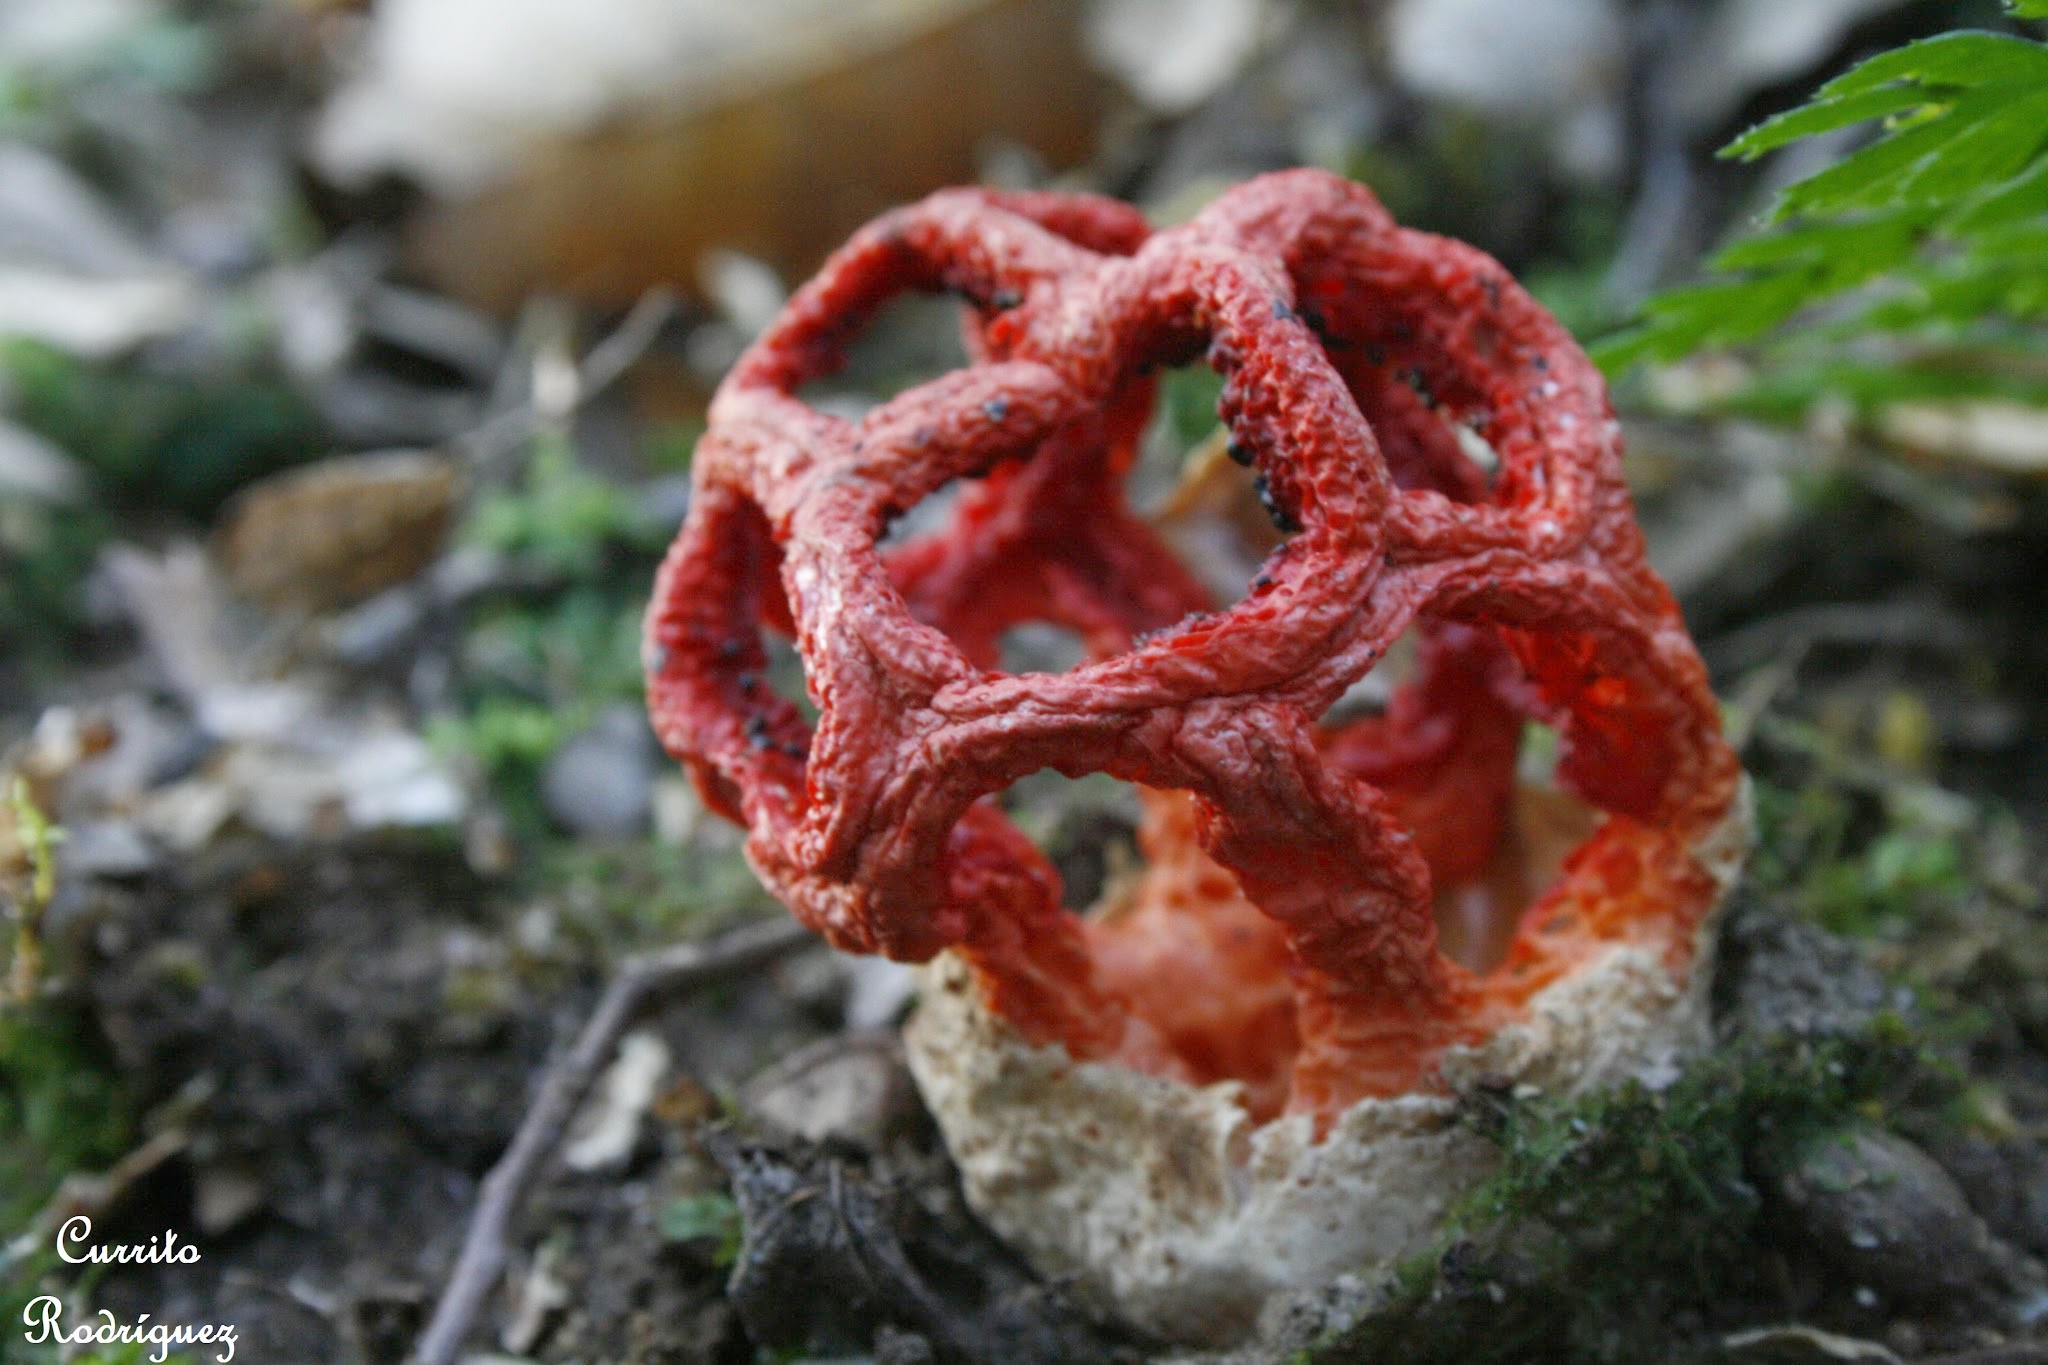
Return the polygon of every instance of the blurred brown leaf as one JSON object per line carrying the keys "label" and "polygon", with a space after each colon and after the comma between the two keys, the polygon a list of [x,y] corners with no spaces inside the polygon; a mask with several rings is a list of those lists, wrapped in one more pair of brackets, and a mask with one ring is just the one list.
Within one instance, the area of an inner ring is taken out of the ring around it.
{"label": "blurred brown leaf", "polygon": [[414,577],[439,554],[452,520],[460,490],[459,465],[450,457],[436,453],[403,451],[338,457],[268,478],[243,491],[224,514],[212,543],[215,556],[235,592],[271,607],[322,611],[355,602]]}
{"label": "blurred brown leaf", "polygon": [[[566,293],[586,301],[623,306],[654,285],[695,288],[700,257],[712,248],[731,248],[765,260],[789,278],[805,273],[853,228],[886,208],[944,186],[978,178],[978,156],[1000,139],[1022,144],[1054,166],[1074,165],[1091,154],[1109,87],[1083,53],[1080,7],[1061,0],[926,0],[894,11],[920,11],[914,21],[897,15],[889,42],[824,51],[796,44],[781,66],[763,59],[750,77],[687,109],[622,111],[591,133],[540,135],[511,176],[476,194],[431,201],[410,225],[407,245],[411,266],[463,300],[505,314],[538,288]],[[749,54],[734,54],[733,66],[747,68]]]}

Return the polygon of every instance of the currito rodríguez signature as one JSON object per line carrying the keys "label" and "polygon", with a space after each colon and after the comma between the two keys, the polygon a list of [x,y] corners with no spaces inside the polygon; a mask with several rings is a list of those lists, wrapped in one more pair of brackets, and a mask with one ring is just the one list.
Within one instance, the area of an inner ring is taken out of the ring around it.
{"label": "currito rodr\u00edguez signature", "polygon": [[[29,1344],[85,1347],[130,1344],[150,1346],[152,1362],[165,1362],[174,1349],[193,1346],[218,1346],[213,1358],[224,1365],[234,1359],[239,1330],[231,1324],[180,1324],[152,1321],[153,1315],[145,1312],[132,1322],[122,1322],[108,1309],[67,1324],[65,1302],[55,1294],[46,1294],[29,1301],[23,1312],[24,1337]],[[144,1243],[100,1246],[91,1243],[92,1223],[82,1214],[66,1221],[58,1231],[55,1248],[60,1259],[71,1265],[191,1265],[201,1261],[199,1249],[168,1230]]]}

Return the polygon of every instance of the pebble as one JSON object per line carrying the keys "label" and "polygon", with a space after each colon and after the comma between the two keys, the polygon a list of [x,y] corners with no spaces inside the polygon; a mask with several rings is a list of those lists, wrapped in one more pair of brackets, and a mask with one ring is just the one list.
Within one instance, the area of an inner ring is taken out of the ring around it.
{"label": "pebble", "polygon": [[121,880],[130,880],[142,877],[155,870],[161,861],[157,851],[131,824],[109,820],[89,820],[67,826],[65,839],[58,849],[59,860],[65,874]]}
{"label": "pebble", "polygon": [[623,703],[606,708],[591,726],[564,742],[544,767],[540,790],[547,814],[566,831],[582,837],[623,838],[646,832],[651,820],[656,769],[655,742],[644,713],[635,705]]}
{"label": "pebble", "polygon": [[1778,1189],[1824,1257],[1842,1272],[1845,1279],[1896,1300],[1952,1304],[2007,1287],[2022,1287],[2031,1279],[2031,1262],[1992,1236],[1968,1204],[1960,1187],[1931,1157],[1906,1139],[1873,1127],[1858,1127],[1809,1142],[1778,1176]]}
{"label": "pebble", "polygon": [[885,1033],[835,1035],[796,1052],[756,1076],[742,1091],[742,1104],[749,1114],[771,1126],[812,1142],[840,1141],[875,1152],[883,1149],[895,1138],[910,1134],[923,1110],[895,1037]]}

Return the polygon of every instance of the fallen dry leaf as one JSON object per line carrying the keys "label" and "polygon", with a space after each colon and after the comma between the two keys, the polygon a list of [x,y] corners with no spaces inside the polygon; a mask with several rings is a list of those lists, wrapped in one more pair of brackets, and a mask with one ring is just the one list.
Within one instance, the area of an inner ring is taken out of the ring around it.
{"label": "fallen dry leaf", "polygon": [[2005,473],[2037,476],[2048,475],[2048,409],[2002,400],[1975,400],[1944,403],[1898,403],[1883,408],[1877,418],[1877,431],[1884,440],[1921,453],[1967,462]]}
{"label": "fallen dry leaf", "polygon": [[213,542],[214,555],[236,593],[273,607],[320,611],[350,604],[414,577],[440,553],[454,514],[461,484],[456,460],[430,452],[386,452],[338,457],[269,478],[245,489],[224,515]]}

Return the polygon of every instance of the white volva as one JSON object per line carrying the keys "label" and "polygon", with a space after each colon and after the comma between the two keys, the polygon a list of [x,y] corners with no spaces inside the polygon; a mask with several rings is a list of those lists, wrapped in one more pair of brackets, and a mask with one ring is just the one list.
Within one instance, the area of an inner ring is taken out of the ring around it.
{"label": "white volva", "polygon": [[[1044,1275],[1068,1282],[1086,1304],[1166,1341],[1227,1347],[1256,1334],[1263,1313],[1348,1273],[1370,1282],[1431,1242],[1447,1209],[1491,1169],[1497,1149],[1457,1119],[1460,1097],[1483,1083],[1571,1096],[1635,1079],[1661,1088],[1708,1038],[1706,993],[1717,914],[1704,920],[1691,969],[1679,980],[1650,946],[1615,946],[1534,997],[1524,1018],[1476,1048],[1455,1050],[1443,1065],[1449,1092],[1363,1100],[1339,1116],[1327,1138],[1317,1143],[1307,1115],[1255,1124],[1235,1082],[1195,1088],[1107,1064],[1074,1062],[1061,1047],[1032,1047],[983,1007],[962,962],[946,954],[925,970],[923,1002],[905,1033],[911,1067],[959,1167],[970,1204]],[[1727,891],[1738,872],[1749,824],[1746,798],[1696,854]]]}

